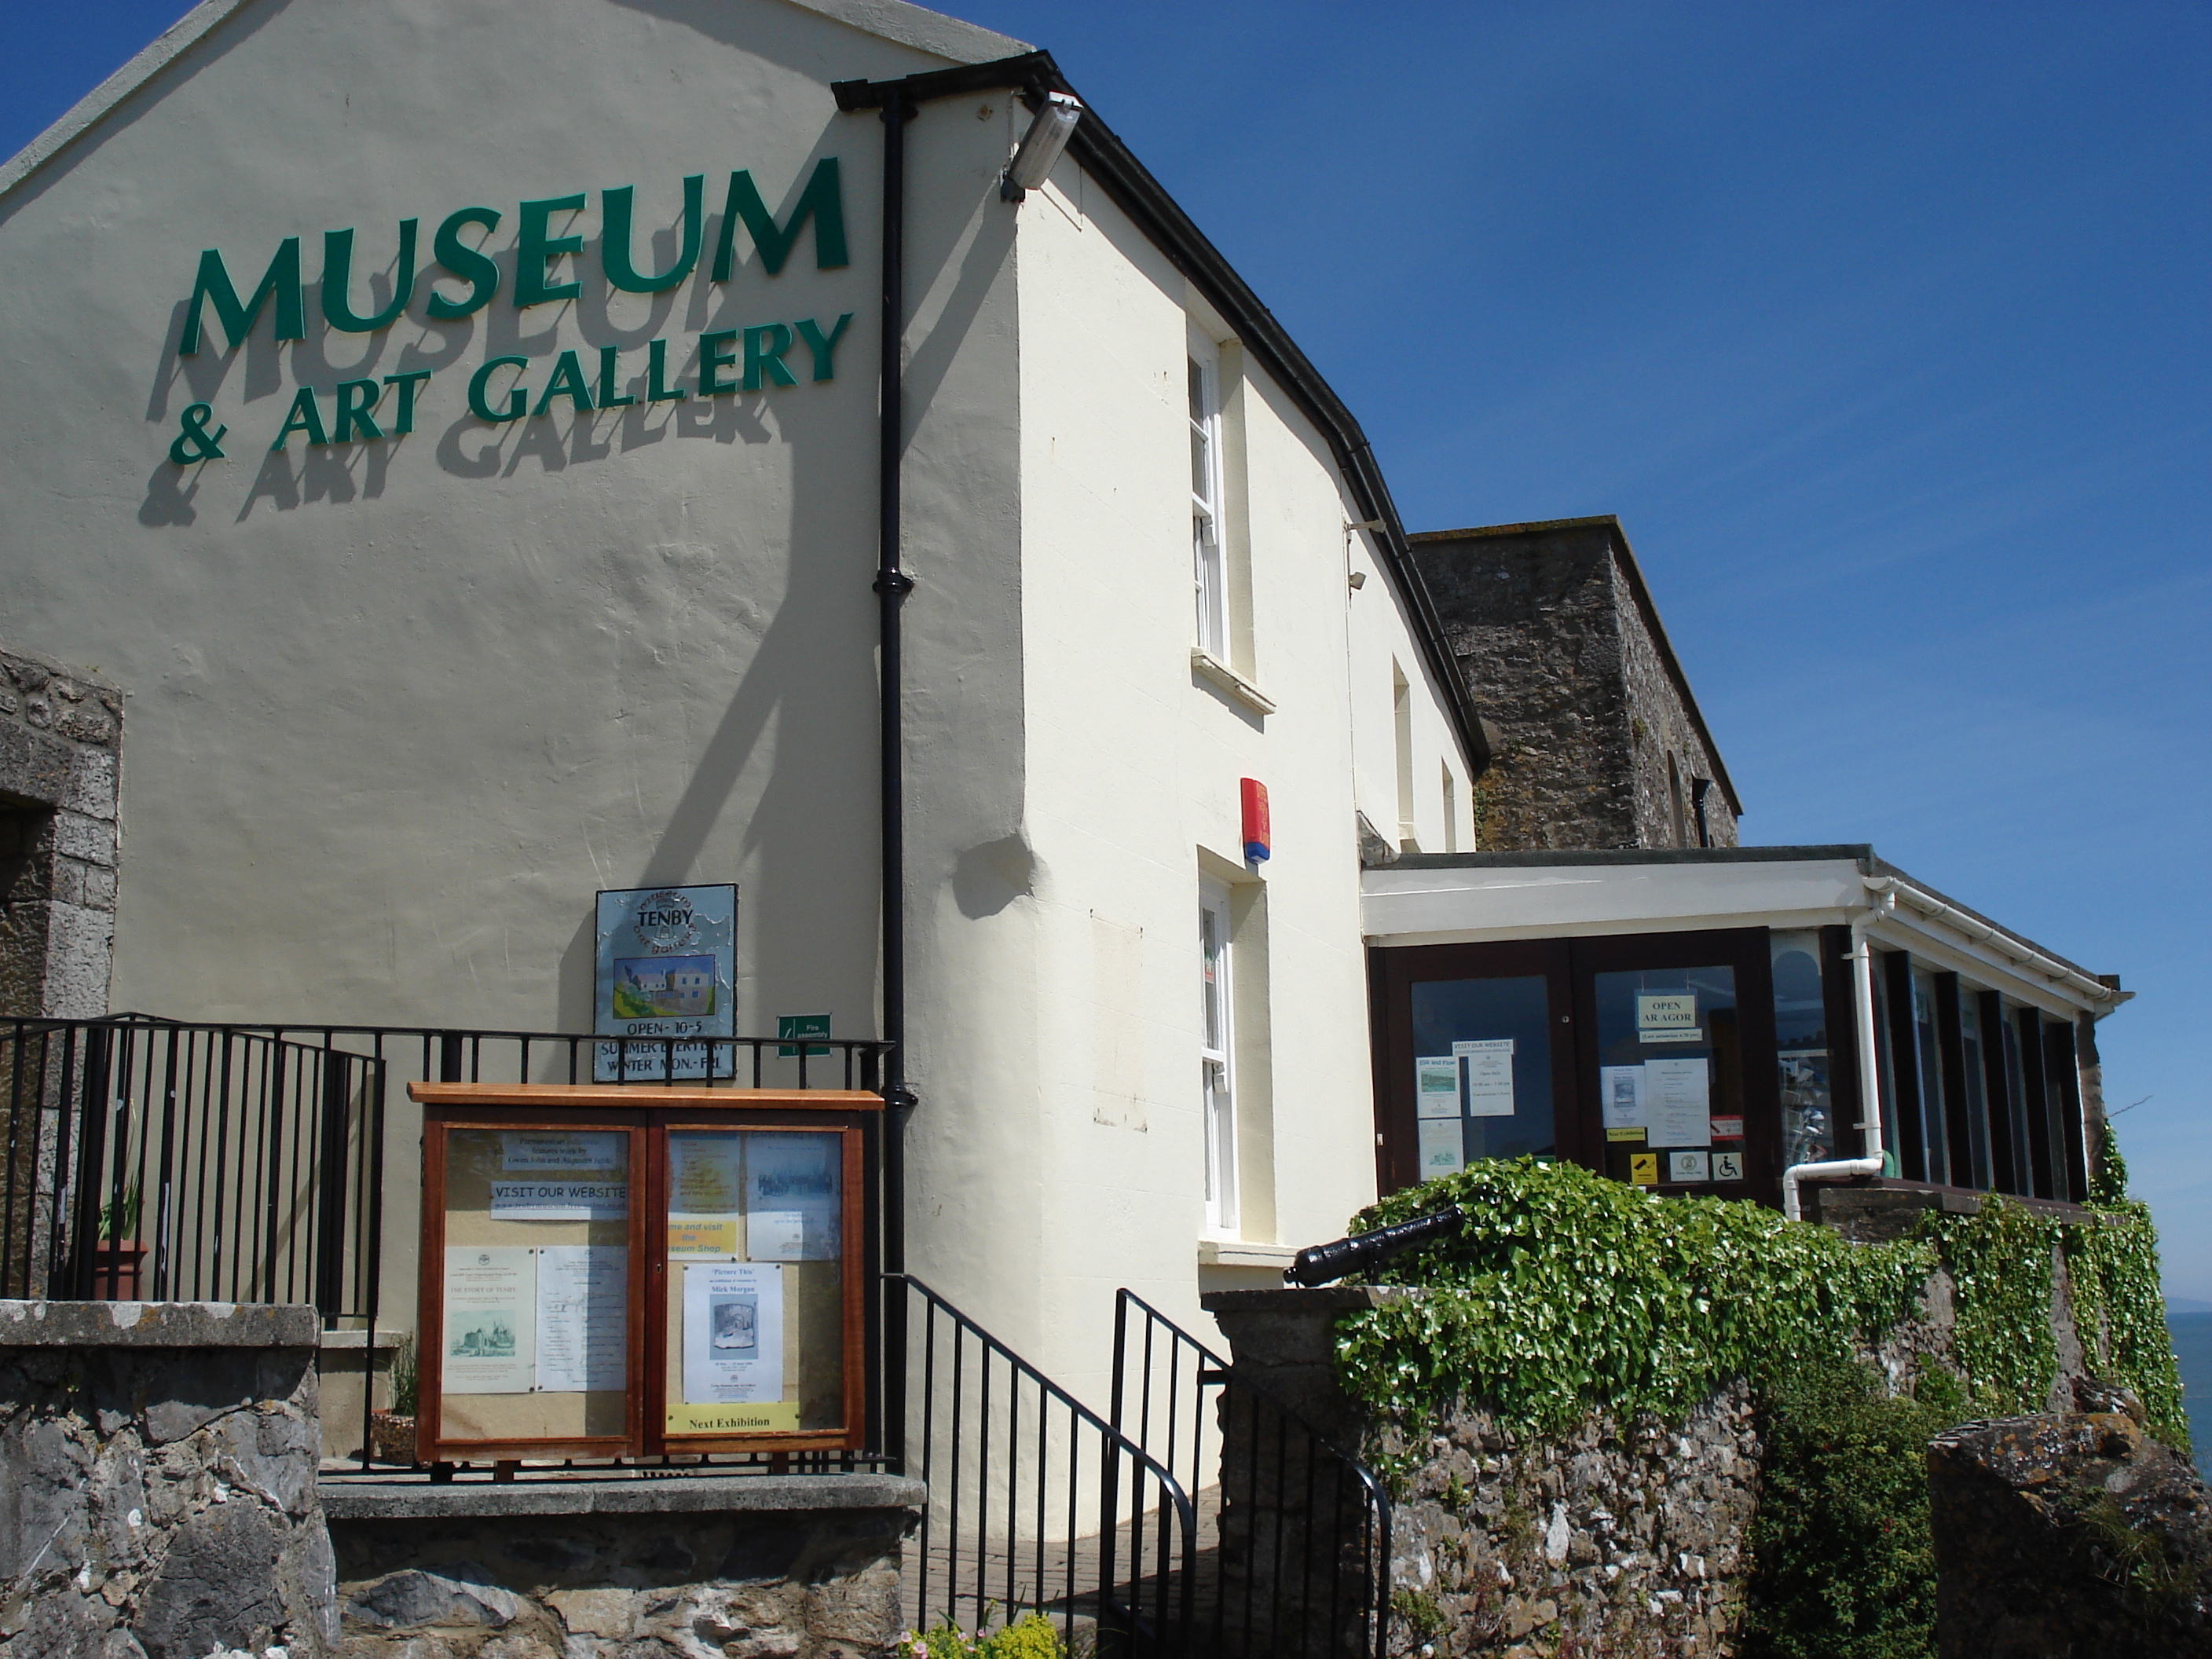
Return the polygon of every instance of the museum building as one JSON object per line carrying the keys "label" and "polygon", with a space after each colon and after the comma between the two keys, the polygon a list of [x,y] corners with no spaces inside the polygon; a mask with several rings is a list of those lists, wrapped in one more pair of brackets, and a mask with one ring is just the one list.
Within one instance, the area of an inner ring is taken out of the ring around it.
{"label": "museum building", "polygon": [[[234,1295],[248,1173],[270,1275],[251,1298],[313,1300],[365,1356],[444,1306],[454,1394],[575,1395],[574,1419],[453,1406],[487,1444],[629,1445],[586,1397],[617,1394],[549,1297],[666,1317],[663,1435],[709,1432],[673,1392],[772,1325],[801,1349],[878,1262],[915,1274],[1081,1399],[1104,1390],[1117,1289],[1202,1333],[1201,1291],[1261,1285],[1382,1192],[1495,1155],[1568,1158],[1655,1191],[1747,1196],[1805,1212],[1837,1185],[2081,1200],[2100,1124],[2093,1025],[2124,993],[1853,847],[1740,848],[1738,799],[1624,534],[1609,518],[1407,534],[1357,421],[1264,306],[1043,52],[895,0],[548,0],[528,9],[436,0],[208,0],[0,172],[0,349],[12,367],[0,492],[0,847],[9,860],[0,983],[14,1026],[7,1293]],[[782,1119],[723,1130],[653,1103],[682,1085],[849,1095],[817,1160]],[[860,1409],[793,1358],[757,1426],[792,1435]],[[531,1372],[507,1257],[439,1266],[462,1249],[528,1252],[545,1346]],[[471,1096],[494,1085],[605,1085],[591,1097]],[[647,1291],[645,1255],[706,1275]]]}

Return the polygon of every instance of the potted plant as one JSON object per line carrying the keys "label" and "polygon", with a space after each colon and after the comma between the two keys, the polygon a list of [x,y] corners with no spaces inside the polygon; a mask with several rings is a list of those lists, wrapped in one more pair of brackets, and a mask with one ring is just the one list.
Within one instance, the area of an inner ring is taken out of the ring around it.
{"label": "potted plant", "polygon": [[404,1334],[396,1342],[389,1370],[389,1405],[386,1410],[373,1412],[370,1419],[371,1455],[375,1461],[413,1466],[416,1462],[418,1365],[414,1334]]}
{"label": "potted plant", "polygon": [[141,1213],[141,1190],[135,1185],[117,1199],[101,1205],[92,1249],[92,1297],[100,1300],[132,1301],[141,1298],[143,1262],[148,1251],[135,1237]]}

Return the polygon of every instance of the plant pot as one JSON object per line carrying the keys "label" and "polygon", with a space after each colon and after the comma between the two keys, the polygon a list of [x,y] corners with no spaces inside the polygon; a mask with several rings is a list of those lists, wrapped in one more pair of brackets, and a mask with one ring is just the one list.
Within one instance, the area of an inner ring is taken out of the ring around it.
{"label": "plant pot", "polygon": [[371,1455],[375,1461],[411,1466],[416,1464],[416,1419],[412,1415],[380,1410],[370,1414]]}
{"label": "plant pot", "polygon": [[92,1246],[92,1300],[135,1301],[141,1298],[142,1269],[147,1249],[135,1239],[119,1239]]}

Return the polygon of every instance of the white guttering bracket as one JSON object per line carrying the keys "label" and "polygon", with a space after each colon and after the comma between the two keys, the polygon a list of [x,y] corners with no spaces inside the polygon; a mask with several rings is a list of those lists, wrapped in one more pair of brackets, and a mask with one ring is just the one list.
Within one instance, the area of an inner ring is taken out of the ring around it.
{"label": "white guttering bracket", "polygon": [[2119,1000],[2121,994],[2110,986],[1910,884],[1891,877],[1871,876],[1864,878],[1868,892],[1878,899],[1900,900],[1916,912],[1959,933],[1975,944],[2107,1010]]}

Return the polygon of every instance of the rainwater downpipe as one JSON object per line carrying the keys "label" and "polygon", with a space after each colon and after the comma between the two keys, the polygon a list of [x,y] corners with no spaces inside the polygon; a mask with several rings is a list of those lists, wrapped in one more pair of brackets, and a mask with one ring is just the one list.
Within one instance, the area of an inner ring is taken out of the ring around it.
{"label": "rainwater downpipe", "polygon": [[904,128],[915,106],[902,92],[893,89],[880,108],[884,136],[882,226],[878,513],[879,567],[873,585],[879,608],[880,901],[882,921],[882,1036],[888,1045],[882,1077],[885,1113],[884,1133],[883,1267],[888,1273],[904,1272],[904,1129],[917,1097],[906,1084],[902,730],[902,608],[914,580],[902,570],[902,471],[903,295]]}
{"label": "rainwater downpipe", "polygon": [[1858,1091],[1862,1116],[1856,1127],[1862,1134],[1864,1157],[1812,1162],[1789,1166],[1783,1174],[1783,1201],[1785,1216],[1791,1220],[1802,1220],[1801,1184],[1806,1180],[1834,1181],[1881,1175],[1887,1168],[1881,1117],[1874,995],[1872,951],[1866,930],[1894,904],[1893,896],[1883,892],[1869,909],[1852,920],[1850,958],[1853,973],[1853,1000],[1857,1031]]}

